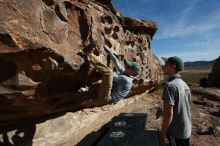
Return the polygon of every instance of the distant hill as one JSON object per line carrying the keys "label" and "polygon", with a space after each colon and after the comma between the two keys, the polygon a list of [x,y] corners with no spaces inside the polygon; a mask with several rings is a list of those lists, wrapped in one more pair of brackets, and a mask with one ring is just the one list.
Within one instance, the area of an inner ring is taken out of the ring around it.
{"label": "distant hill", "polygon": [[188,62],[184,62],[185,69],[187,70],[188,68],[188,70],[193,69],[212,69],[213,66],[216,60],[217,59],[210,61],[200,61]]}

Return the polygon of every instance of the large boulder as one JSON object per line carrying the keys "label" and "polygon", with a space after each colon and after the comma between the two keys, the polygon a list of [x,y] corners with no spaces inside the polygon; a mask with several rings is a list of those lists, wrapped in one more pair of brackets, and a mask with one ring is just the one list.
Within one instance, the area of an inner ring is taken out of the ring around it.
{"label": "large boulder", "polygon": [[220,88],[220,57],[218,57],[218,60],[217,58],[213,66],[211,73],[210,73],[208,78],[209,82],[209,85],[213,87],[217,87]]}
{"label": "large boulder", "polygon": [[[147,84],[149,81],[156,82],[160,81],[161,75],[160,63],[156,56],[152,53],[151,41],[157,29],[155,22],[148,20],[140,20],[123,17],[113,6],[111,0],[34,0],[10,0],[4,1],[0,0],[0,66],[1,70],[0,75],[0,110],[1,114],[0,121],[0,125],[11,124],[55,113],[66,111],[74,111],[94,105],[84,104],[91,98],[95,98],[98,89],[92,84],[100,79],[100,74],[94,70],[87,59],[87,56],[82,54],[84,47],[95,41],[100,48],[94,52],[98,55],[104,64],[113,67],[108,57],[104,52],[103,48],[104,44],[113,49],[120,60],[123,64],[124,59],[128,59],[140,63],[143,71],[136,81],[138,85],[136,87],[142,84]],[[144,93],[143,89],[139,91],[136,88],[135,93],[137,94]]]}

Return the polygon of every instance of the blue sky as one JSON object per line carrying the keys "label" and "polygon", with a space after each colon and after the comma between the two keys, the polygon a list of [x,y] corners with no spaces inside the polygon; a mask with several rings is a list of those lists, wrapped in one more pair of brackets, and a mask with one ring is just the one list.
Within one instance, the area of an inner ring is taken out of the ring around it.
{"label": "blue sky", "polygon": [[113,0],[114,5],[123,15],[128,17],[142,19],[146,20],[149,19],[155,21],[157,25],[158,29],[152,41],[152,49],[155,54],[159,57],[179,56],[185,61],[212,60],[220,56],[220,0]]}

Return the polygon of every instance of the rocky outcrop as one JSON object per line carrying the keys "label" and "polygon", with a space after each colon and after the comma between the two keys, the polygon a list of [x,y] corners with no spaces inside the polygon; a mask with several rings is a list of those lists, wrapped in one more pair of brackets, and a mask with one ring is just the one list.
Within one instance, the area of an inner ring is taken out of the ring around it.
{"label": "rocky outcrop", "polygon": [[219,77],[220,73],[220,56],[215,62],[212,69],[211,73],[210,73],[208,78],[209,82],[209,85],[213,87],[217,87],[220,88],[220,75]]}
{"label": "rocky outcrop", "polygon": [[[42,118],[39,120],[32,122],[27,122],[15,125],[12,127],[5,127],[0,129],[0,145],[5,146],[10,146],[14,145],[19,146],[89,146],[90,144],[76,144],[85,137],[91,133],[100,129],[104,125],[110,121],[113,117],[118,115],[123,111],[125,107],[129,107],[134,104],[141,103],[150,98],[146,98],[142,93],[142,95],[138,95],[133,98],[126,99],[121,101],[114,105],[107,105],[100,107],[89,108],[81,110],[74,112],[68,112],[51,116],[49,121],[47,118]],[[146,106],[148,109],[152,104]],[[94,136],[90,141],[91,144]]]}
{"label": "rocky outcrop", "polygon": [[[143,72],[136,81],[138,89],[139,85],[146,84],[150,81],[159,81],[161,77],[161,73],[159,61],[152,52],[151,43],[153,36],[157,29],[155,22],[138,20],[124,17],[115,9],[110,0],[83,0],[79,1],[75,0],[31,0],[27,1],[19,0],[9,0],[5,1],[0,1],[0,66],[1,70],[0,75],[0,111],[1,115],[0,120],[0,125],[11,124],[15,122],[20,122],[50,114],[66,111],[75,111],[83,108],[93,106],[85,103],[92,98],[96,98],[97,88],[91,84],[100,79],[100,74],[93,69],[90,65],[86,55],[81,53],[86,45],[90,44],[92,41],[96,41],[100,49],[95,50],[95,54],[100,57],[103,63],[111,67],[113,67],[102,46],[106,45],[114,50],[121,62],[125,59],[136,61],[141,64]],[[144,91],[134,90],[138,95]]]}

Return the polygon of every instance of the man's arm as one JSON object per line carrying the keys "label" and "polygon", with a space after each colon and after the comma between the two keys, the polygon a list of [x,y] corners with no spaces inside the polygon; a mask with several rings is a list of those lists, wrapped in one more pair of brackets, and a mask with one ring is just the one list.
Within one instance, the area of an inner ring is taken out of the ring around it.
{"label": "man's arm", "polygon": [[125,70],[122,66],[118,59],[113,53],[111,50],[112,49],[108,49],[104,47],[107,53],[110,55],[111,59],[112,60],[114,65],[120,73],[120,75],[121,73],[122,75]]}
{"label": "man's arm", "polygon": [[164,102],[164,106],[163,121],[162,128],[160,132],[160,142],[161,144],[165,144],[165,139],[167,134],[167,130],[173,118],[173,105],[165,103]]}

